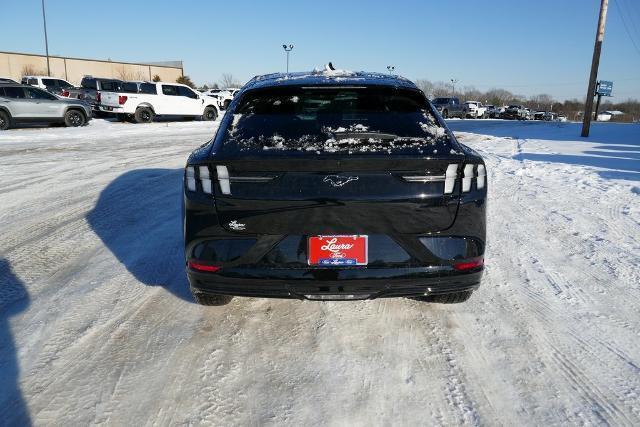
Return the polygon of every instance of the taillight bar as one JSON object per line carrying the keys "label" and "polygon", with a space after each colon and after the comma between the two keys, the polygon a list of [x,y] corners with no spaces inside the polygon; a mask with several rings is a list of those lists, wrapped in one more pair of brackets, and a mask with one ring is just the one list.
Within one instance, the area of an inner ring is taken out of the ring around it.
{"label": "taillight bar", "polygon": [[209,265],[197,260],[189,260],[187,263],[188,267],[194,270],[213,273],[217,272],[222,268],[219,266]]}

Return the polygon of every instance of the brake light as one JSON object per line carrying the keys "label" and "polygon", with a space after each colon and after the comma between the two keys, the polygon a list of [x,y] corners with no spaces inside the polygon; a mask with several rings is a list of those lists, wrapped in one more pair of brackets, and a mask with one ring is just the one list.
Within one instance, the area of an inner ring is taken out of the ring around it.
{"label": "brake light", "polygon": [[128,98],[127,96],[121,95],[118,97],[118,101],[119,105],[124,105],[126,102]]}
{"label": "brake light", "polygon": [[187,264],[189,268],[199,271],[209,272],[214,273],[214,272],[218,272],[221,268],[220,266],[216,266],[204,264],[198,261],[195,261],[189,260]]}
{"label": "brake light", "polygon": [[96,94],[96,102],[99,103],[101,102],[101,94],[102,93],[98,92]]}
{"label": "brake light", "polygon": [[466,262],[455,263],[453,266],[454,269],[458,271],[466,271],[478,268],[483,266],[484,265],[484,261],[483,257],[478,259]]}
{"label": "brake light", "polygon": [[62,96],[65,97],[69,97],[69,93],[70,95],[69,91],[63,90],[61,93]]}

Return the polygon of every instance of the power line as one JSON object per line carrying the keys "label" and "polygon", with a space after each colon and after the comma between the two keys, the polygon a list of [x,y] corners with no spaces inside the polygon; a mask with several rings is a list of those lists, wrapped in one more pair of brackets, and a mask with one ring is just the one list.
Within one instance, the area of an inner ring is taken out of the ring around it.
{"label": "power line", "polygon": [[619,14],[621,18],[623,25],[628,36],[639,55],[640,55],[640,49],[633,38],[630,32],[620,6],[617,1],[613,1]]}

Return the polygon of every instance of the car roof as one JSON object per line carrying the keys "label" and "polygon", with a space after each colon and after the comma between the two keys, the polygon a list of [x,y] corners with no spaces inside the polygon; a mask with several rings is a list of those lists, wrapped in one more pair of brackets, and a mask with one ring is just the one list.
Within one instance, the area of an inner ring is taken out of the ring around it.
{"label": "car roof", "polygon": [[19,84],[20,83],[0,82],[0,86],[5,87],[25,87],[32,88],[32,86]]}
{"label": "car roof", "polygon": [[243,88],[243,90],[250,90],[269,87],[290,86],[315,86],[319,85],[326,86],[383,85],[387,86],[400,87],[412,89],[418,89],[414,83],[404,77],[388,74],[360,71],[355,72],[339,70],[333,70],[323,71],[315,70],[308,72],[276,73],[257,76],[250,80]]}

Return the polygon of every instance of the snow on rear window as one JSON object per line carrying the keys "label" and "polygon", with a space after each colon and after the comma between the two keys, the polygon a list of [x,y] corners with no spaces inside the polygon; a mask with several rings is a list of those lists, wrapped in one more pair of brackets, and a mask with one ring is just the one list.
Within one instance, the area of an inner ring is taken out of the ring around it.
{"label": "snow on rear window", "polygon": [[447,145],[445,152],[450,150],[447,133],[431,113],[422,94],[416,91],[383,86],[334,88],[325,86],[315,88],[303,87],[279,87],[248,92],[238,106],[226,130],[222,150],[246,152],[257,151],[289,151],[326,153],[343,152],[351,153],[390,152],[407,149],[425,153],[437,152],[436,145]]}

